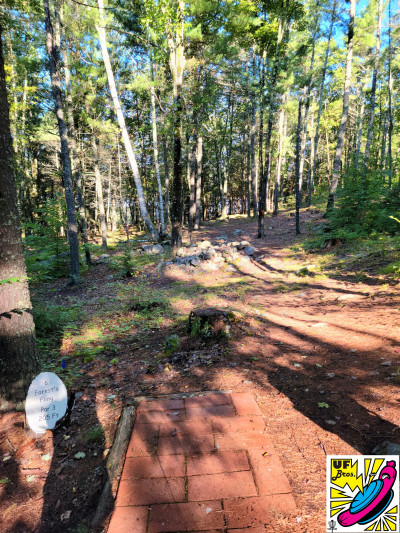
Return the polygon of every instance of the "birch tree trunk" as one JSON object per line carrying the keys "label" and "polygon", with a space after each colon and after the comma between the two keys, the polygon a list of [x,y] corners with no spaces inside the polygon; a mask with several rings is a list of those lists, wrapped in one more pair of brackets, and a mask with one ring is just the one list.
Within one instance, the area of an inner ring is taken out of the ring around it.
{"label": "birch tree trunk", "polygon": [[340,124],[338,137],[334,161],[327,206],[327,211],[334,207],[335,196],[338,184],[341,162],[343,148],[348,118],[350,92],[353,48],[354,36],[355,10],[355,6],[356,0],[350,0],[350,17],[348,29],[348,38],[346,56],[345,78],[342,115]]}
{"label": "birch tree trunk", "polygon": [[376,46],[374,62],[374,66],[372,78],[371,91],[371,102],[369,122],[368,126],[367,137],[364,156],[364,161],[365,167],[368,167],[369,161],[370,152],[372,141],[375,110],[376,89],[377,85],[377,78],[379,63],[380,54],[381,34],[382,8],[382,0],[378,0],[378,13],[376,35]]}
{"label": "birch tree trunk", "polygon": [[13,149],[11,136],[2,45],[2,28],[0,24],[0,191],[0,281],[0,349],[0,412],[8,411],[23,408],[23,402],[31,381],[39,371],[40,367],[36,349],[34,326],[31,310],[31,305],[22,246],[21,233],[17,202],[17,194],[13,170]]}
{"label": "birch tree trunk", "polygon": [[51,81],[52,92],[61,144],[61,153],[65,193],[67,207],[68,229],[68,238],[70,250],[70,271],[71,283],[76,283],[79,278],[79,259],[78,236],[75,208],[75,202],[73,192],[72,172],[71,167],[67,131],[62,104],[62,97],[60,77],[60,26],[59,15],[57,9],[55,11],[55,27],[53,28],[50,15],[49,0],[43,0],[45,20],[46,40],[46,46],[49,59],[49,69]]}
{"label": "birch tree trunk", "polygon": [[107,46],[104,15],[104,5],[103,0],[98,0],[100,22],[96,27],[98,33],[101,50],[106,72],[110,91],[114,107],[128,159],[133,175],[136,188],[141,216],[149,232],[154,240],[159,240],[159,235],[150,218],[147,208],[142,184],[135,154],[133,150],[131,142],[120,103]]}

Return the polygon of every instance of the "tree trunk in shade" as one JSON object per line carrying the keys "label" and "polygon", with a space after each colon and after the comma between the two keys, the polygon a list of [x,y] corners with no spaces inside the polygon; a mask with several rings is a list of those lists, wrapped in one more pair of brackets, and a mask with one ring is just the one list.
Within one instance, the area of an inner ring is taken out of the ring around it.
{"label": "tree trunk in shade", "polygon": [[47,52],[49,57],[49,69],[51,80],[52,93],[61,144],[61,153],[66,203],[67,207],[68,229],[68,238],[70,250],[70,274],[72,283],[76,283],[79,278],[79,257],[78,236],[74,197],[73,192],[73,184],[67,131],[62,104],[62,96],[60,76],[60,23],[58,11],[55,9],[55,23],[54,28],[51,20],[49,4],[49,0],[43,0],[45,19],[46,41]]}
{"label": "tree trunk in shade", "polygon": [[343,148],[348,119],[350,91],[351,85],[351,78],[352,62],[354,35],[355,11],[355,6],[356,0],[351,0],[350,5],[350,17],[348,29],[348,37],[346,57],[345,78],[342,115],[340,124],[336,150],[334,159],[333,168],[327,206],[327,211],[334,207],[335,196],[339,178]]}
{"label": "tree trunk in shade", "polygon": [[31,381],[40,370],[36,349],[34,326],[31,310],[31,305],[23,253],[20,224],[17,203],[17,194],[13,171],[13,150],[11,137],[1,36],[3,31],[0,25],[0,192],[0,349],[0,412],[22,409],[24,400]]}

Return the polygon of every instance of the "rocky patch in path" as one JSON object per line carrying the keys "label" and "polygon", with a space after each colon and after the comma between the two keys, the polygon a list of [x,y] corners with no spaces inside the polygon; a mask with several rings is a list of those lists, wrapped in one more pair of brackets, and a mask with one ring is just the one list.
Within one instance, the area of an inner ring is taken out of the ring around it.
{"label": "rocky patch in path", "polygon": [[[212,242],[204,240],[196,244],[182,247],[177,250],[177,254],[175,259],[167,262],[162,262],[157,269],[160,269],[177,266],[181,268],[194,267],[206,272],[219,270],[225,264],[235,264],[244,261],[248,261],[256,254],[257,250],[246,240],[238,241],[228,241],[224,235]],[[142,246],[143,253],[155,253],[149,251],[149,246]],[[157,245],[157,253],[161,253],[161,246]]]}

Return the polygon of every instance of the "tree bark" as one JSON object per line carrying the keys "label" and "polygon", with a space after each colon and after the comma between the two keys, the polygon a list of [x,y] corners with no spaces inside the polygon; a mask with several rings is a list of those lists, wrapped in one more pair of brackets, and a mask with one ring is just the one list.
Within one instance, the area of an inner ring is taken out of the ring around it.
{"label": "tree bark", "polygon": [[163,155],[164,171],[165,193],[164,199],[165,213],[165,219],[167,226],[170,222],[170,213],[169,186],[169,174],[168,153],[167,142],[166,137],[164,132],[162,138]]}
{"label": "tree bark", "polygon": [[360,153],[361,149],[362,135],[364,116],[366,94],[368,82],[367,80],[368,76],[368,70],[365,76],[364,88],[361,88],[361,93],[360,100],[361,100],[359,116],[359,121],[357,133],[356,146],[356,169],[358,169],[359,163]]}
{"label": "tree bark", "polygon": [[391,188],[392,186],[392,177],[393,173],[392,162],[392,139],[394,123],[393,111],[392,104],[393,84],[392,61],[392,53],[393,55],[391,32],[392,19],[391,8],[391,0],[389,0],[389,12],[388,55],[388,71],[389,69],[388,78],[388,120],[389,118],[388,132],[387,165],[388,187]]}
{"label": "tree bark", "polygon": [[198,118],[196,115],[193,119],[194,124],[193,128],[192,145],[190,154],[189,169],[189,203],[188,224],[188,228],[189,232],[190,242],[192,242],[192,235],[194,227],[195,218],[196,212],[196,185],[197,163],[197,147],[198,137],[197,132],[198,122]]}
{"label": "tree bark", "polygon": [[168,16],[165,12],[164,6],[162,7],[166,21],[166,29],[169,52],[169,60],[171,73],[173,81],[173,102],[174,114],[173,121],[174,143],[174,165],[170,212],[171,216],[172,232],[172,239],[171,240],[173,257],[176,253],[182,242],[183,189],[183,172],[182,149],[182,130],[181,125],[183,113],[183,100],[182,96],[183,74],[185,63],[184,36],[184,16],[185,4],[184,0],[178,0],[175,32],[171,25]]}
{"label": "tree bark", "polygon": [[302,114],[303,101],[300,98],[298,108],[298,116],[296,136],[296,161],[295,165],[296,185],[295,193],[296,199],[296,235],[300,234],[300,212],[302,195],[300,179],[301,179],[300,174],[301,145]]}
{"label": "tree bark", "polygon": [[200,125],[200,130],[198,135],[197,144],[197,165],[196,188],[196,211],[194,229],[198,231],[200,227],[201,211],[201,203],[202,181],[202,173],[203,151],[203,139]]}
{"label": "tree bark", "polygon": [[133,150],[131,142],[120,103],[110,59],[107,47],[107,42],[105,29],[104,12],[104,5],[103,0],[98,0],[100,23],[96,27],[98,34],[109,87],[114,107],[128,159],[133,175],[136,188],[141,216],[149,232],[154,240],[159,240],[159,235],[149,216],[147,208],[142,184],[135,154]]}
{"label": "tree bark", "polygon": [[275,217],[278,213],[279,205],[279,199],[281,184],[281,172],[283,153],[283,149],[285,141],[284,136],[284,123],[285,115],[284,104],[286,95],[283,95],[281,108],[279,116],[278,144],[278,151],[276,167],[276,178],[274,192],[274,203],[273,214]]}
{"label": "tree bark", "polygon": [[155,91],[153,86],[151,88],[151,104],[152,126],[152,132],[153,148],[154,160],[158,190],[159,202],[158,206],[160,223],[161,232],[161,236],[165,236],[164,209],[162,187],[160,173],[159,157],[158,142],[158,138],[156,118]]}
{"label": "tree bark", "polygon": [[72,155],[73,169],[72,169],[77,195],[78,207],[80,218],[80,228],[85,249],[86,264],[91,265],[91,257],[88,239],[87,224],[82,189],[82,175],[79,162],[75,132],[75,127],[73,114],[72,95],[68,57],[68,53],[66,49],[63,50],[64,68],[66,89],[67,99],[66,97],[67,105],[68,133],[69,133]]}
{"label": "tree bark", "polygon": [[336,0],[334,0],[332,8],[330,25],[329,30],[327,46],[325,52],[324,61],[319,92],[319,99],[318,112],[316,124],[316,129],[314,139],[314,156],[311,165],[310,185],[308,197],[308,204],[311,205],[311,200],[314,189],[314,183],[316,172],[318,157],[319,130],[322,113],[322,108],[324,100],[324,95],[325,81],[330,50],[330,45],[333,33],[334,22],[336,14]]}
{"label": "tree bark", "polygon": [[268,122],[265,143],[265,157],[264,170],[260,178],[260,183],[258,227],[258,231],[257,238],[264,238],[264,218],[266,207],[267,188],[270,168],[271,144],[271,140],[273,124],[276,85],[280,66],[280,50],[283,37],[283,26],[282,21],[279,21],[279,25],[278,32],[275,55],[271,78],[269,85],[268,102]]}
{"label": "tree bark", "polygon": [[100,222],[100,227],[102,239],[102,247],[107,249],[107,228],[105,212],[103,190],[102,177],[100,172],[99,163],[98,148],[93,128],[92,130],[91,141],[93,153],[93,159],[95,179],[95,184],[97,200]]}
{"label": "tree bark", "polygon": [[250,147],[251,169],[251,180],[252,198],[253,216],[256,217],[257,215],[257,180],[256,165],[255,148],[256,126],[256,104],[253,98],[252,107],[251,120]]}
{"label": "tree bark", "polygon": [[337,143],[334,161],[333,165],[333,169],[327,205],[327,210],[333,209],[340,171],[341,161],[344,142],[347,124],[349,107],[349,102],[351,82],[352,59],[353,51],[354,33],[355,11],[355,4],[356,0],[350,0],[350,17],[348,29],[348,37],[346,57],[345,80],[343,99],[343,105],[342,114]]}
{"label": "tree bark", "polygon": [[76,283],[79,278],[79,257],[78,236],[73,189],[72,173],[70,160],[67,129],[62,104],[62,97],[60,77],[60,24],[58,12],[56,9],[55,24],[55,28],[53,28],[50,15],[49,0],[43,0],[45,19],[46,41],[46,45],[49,58],[49,68],[51,80],[52,92],[57,120],[61,144],[61,156],[62,160],[65,194],[67,207],[68,229],[68,238],[70,250],[70,271],[71,283]]}
{"label": "tree bark", "polygon": [[382,7],[382,0],[378,0],[378,13],[376,35],[376,46],[374,62],[374,66],[372,78],[371,91],[371,97],[370,114],[367,135],[364,157],[364,163],[366,168],[368,168],[371,145],[372,144],[373,128],[375,112],[376,86],[377,88],[377,78],[379,63],[380,52],[381,36]]}
{"label": "tree bark", "polygon": [[17,203],[17,194],[13,171],[13,150],[10,127],[2,44],[2,28],[0,24],[0,192],[0,349],[0,412],[22,409],[24,400],[31,381],[40,370],[40,366],[36,349],[34,324],[31,312],[31,305],[23,253],[20,224]]}

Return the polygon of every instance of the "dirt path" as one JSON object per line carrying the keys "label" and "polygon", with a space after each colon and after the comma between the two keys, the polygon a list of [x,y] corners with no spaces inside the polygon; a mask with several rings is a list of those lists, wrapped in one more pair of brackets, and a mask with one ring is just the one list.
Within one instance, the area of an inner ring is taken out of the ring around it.
{"label": "dirt path", "polygon": [[[93,472],[102,465],[102,452],[110,446],[121,406],[130,398],[206,390],[229,390],[249,393],[255,397],[267,422],[268,431],[292,488],[298,511],[281,526],[276,525],[266,531],[320,532],[325,524],[325,467],[327,454],[367,453],[384,441],[400,443],[399,422],[400,385],[397,370],[400,365],[400,333],[398,327],[399,287],[372,273],[359,276],[359,267],[344,271],[332,264],[331,258],[292,252],[287,248],[295,243],[293,218],[284,214],[269,220],[264,241],[254,238],[255,222],[244,218],[206,224],[197,237],[211,239],[224,235],[230,240],[237,240],[237,231],[257,248],[256,261],[210,273],[201,273],[195,269],[172,268],[160,273],[150,264],[133,280],[109,281],[112,271],[105,265],[94,266],[75,295],[63,290],[54,292],[51,284],[43,289],[47,299],[66,304],[74,298],[84,299],[85,319],[79,328],[80,340],[98,327],[109,337],[114,351],[82,365],[75,387],[83,394],[77,402],[67,433],[71,438],[66,442],[57,439],[58,452],[71,455],[73,442],[91,458],[76,465],[67,463],[62,473],[56,473],[61,458],[55,454],[46,475],[34,485],[23,482],[20,463],[7,461],[15,470],[19,464],[19,489],[13,492],[24,528],[14,529],[15,519],[9,509],[13,503],[10,487],[0,487],[0,510],[6,510],[9,529],[0,528],[0,532],[49,531],[55,527],[76,527],[84,523],[93,506],[96,491],[84,490],[88,469]],[[187,336],[184,319],[192,309],[200,306],[213,306],[232,310],[236,316],[232,339],[215,343]],[[144,300],[149,294],[161,296],[164,307],[153,307],[148,315],[140,315],[127,304],[134,293]],[[79,440],[81,432],[97,424],[103,426],[106,440],[99,446]],[[35,461],[43,466],[39,457],[53,444],[50,436],[49,442],[30,452],[21,452],[26,468]],[[181,344],[173,359],[164,357],[163,344],[172,333],[179,336]],[[64,338],[61,350],[65,357],[72,353],[75,336]],[[319,213],[303,213],[303,228],[318,223]],[[4,440],[12,435],[10,421],[0,436],[3,454],[7,449]],[[16,451],[24,445],[24,438],[16,438]],[[42,514],[42,527],[36,527]],[[73,511],[67,520],[64,512]],[[14,426],[22,421],[14,417]],[[47,486],[43,497],[44,479]]]}

